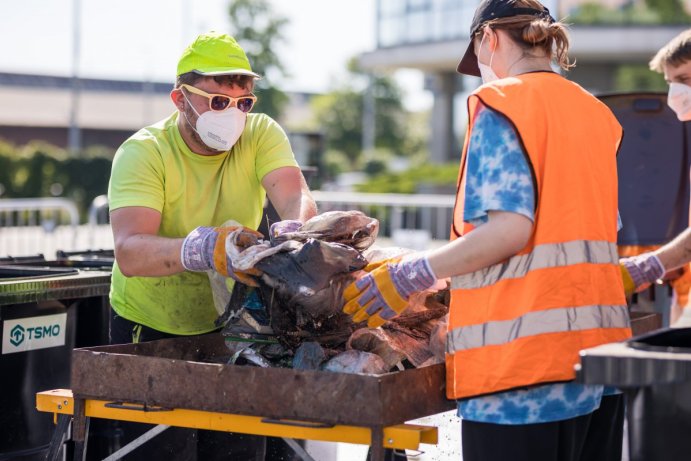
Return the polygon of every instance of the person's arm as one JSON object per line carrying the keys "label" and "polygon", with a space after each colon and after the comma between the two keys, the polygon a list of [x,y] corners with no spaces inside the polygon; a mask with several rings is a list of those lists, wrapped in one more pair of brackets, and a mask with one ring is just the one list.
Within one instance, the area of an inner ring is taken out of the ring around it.
{"label": "person's arm", "polygon": [[514,255],[526,246],[532,235],[533,223],[528,217],[514,212],[488,210],[488,221],[466,235],[435,250],[407,255],[403,259],[387,260],[367,266],[368,275],[354,282],[345,289],[343,294],[345,301],[343,311],[351,316],[355,323],[367,320],[369,327],[376,328],[405,309],[411,294],[431,287],[437,279],[467,274],[498,263]]}
{"label": "person's arm", "polygon": [[[364,269],[369,273],[344,289],[345,304],[343,310],[356,322],[367,320],[369,327],[377,327],[403,311],[411,294],[428,289],[437,279],[466,274],[496,264],[517,253],[529,242],[533,229],[535,193],[529,165],[513,127],[499,114],[484,109],[478,112],[471,137],[467,162],[467,178],[463,220],[476,226],[472,232],[438,249],[406,257],[402,260],[391,260],[372,264]],[[483,142],[488,138],[493,142]]]}
{"label": "person's arm", "polygon": [[498,263],[514,255],[527,245],[533,230],[533,222],[525,216],[517,213],[501,211],[488,211],[488,222],[481,225],[468,234],[453,241],[437,249],[430,251],[421,256],[427,256],[431,268],[437,278],[445,278],[469,273]]}
{"label": "person's arm", "polygon": [[317,209],[315,202],[311,194],[300,169],[295,167],[282,167],[270,172],[263,177],[262,184],[267,193],[267,196],[273,205],[282,220],[295,220],[303,222],[316,215]]}
{"label": "person's arm", "polygon": [[184,271],[180,256],[183,238],[165,238],[157,235],[161,220],[161,213],[148,207],[121,207],[112,211],[110,215],[112,229],[114,238],[115,256],[121,271],[125,276],[164,276],[176,274]]}
{"label": "person's arm", "polygon": [[627,297],[634,293],[642,290],[662,277],[668,272],[683,266],[691,261],[691,228],[684,231],[673,240],[655,251],[644,253],[636,256],[620,259],[620,265],[625,292]]}
{"label": "person's arm", "polygon": [[663,246],[653,252],[659,259],[666,271],[674,270],[690,262],[691,262],[691,228],[688,228],[670,242]]}
{"label": "person's arm", "polygon": [[125,276],[147,276],[158,277],[172,275],[186,270],[200,272],[213,270],[226,277],[230,277],[249,286],[257,286],[256,281],[249,275],[258,275],[252,271],[236,271],[226,251],[226,240],[238,234],[243,234],[242,240],[262,238],[262,234],[241,226],[211,227],[200,226],[194,229],[184,238],[166,238],[157,235],[161,217],[160,213],[155,210],[144,207],[124,207],[111,212],[111,226],[113,230],[115,243],[115,256],[121,271]]}

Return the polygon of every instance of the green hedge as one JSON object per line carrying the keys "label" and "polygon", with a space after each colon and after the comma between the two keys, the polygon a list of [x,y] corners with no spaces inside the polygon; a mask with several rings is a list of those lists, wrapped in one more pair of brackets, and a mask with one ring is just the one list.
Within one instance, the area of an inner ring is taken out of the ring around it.
{"label": "green hedge", "polygon": [[385,173],[374,176],[365,183],[356,186],[356,190],[360,192],[381,193],[402,193],[406,194],[417,193],[454,193],[458,174],[459,163],[443,165],[426,164],[414,166],[406,171],[398,173]]}
{"label": "green hedge", "polygon": [[33,142],[23,146],[16,146],[0,140],[0,198],[62,197],[73,200],[79,208],[82,215],[82,220],[86,220],[86,213],[91,202],[95,197],[106,193],[114,151],[104,149],[88,150],[77,156],[71,156],[63,149],[45,143]]}

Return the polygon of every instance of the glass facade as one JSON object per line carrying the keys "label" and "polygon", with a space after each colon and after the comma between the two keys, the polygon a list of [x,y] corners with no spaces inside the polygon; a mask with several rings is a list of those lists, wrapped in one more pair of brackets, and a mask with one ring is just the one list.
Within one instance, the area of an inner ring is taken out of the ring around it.
{"label": "glass facade", "polygon": [[[478,0],[377,0],[378,22],[377,41],[379,48],[461,39],[467,38],[474,11],[478,4]],[[564,19],[568,24],[587,25],[630,25],[691,24],[691,0],[662,0],[655,2],[643,0],[548,0],[543,2],[557,19]]]}
{"label": "glass facade", "polygon": [[473,13],[477,3],[470,0],[378,0],[378,46],[383,48],[400,45],[451,40],[466,37]]}

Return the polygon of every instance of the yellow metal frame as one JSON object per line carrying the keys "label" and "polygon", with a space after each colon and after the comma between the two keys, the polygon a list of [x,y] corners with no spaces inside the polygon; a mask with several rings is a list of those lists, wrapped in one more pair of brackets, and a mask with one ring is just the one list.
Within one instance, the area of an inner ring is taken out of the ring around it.
{"label": "yellow metal frame", "polygon": [[[268,422],[266,418],[205,411],[181,409],[164,409],[128,403],[128,409],[107,407],[111,402],[99,400],[85,399],[85,416],[89,417],[202,429],[279,437],[370,445],[372,439],[371,428],[354,426],[338,425],[327,427],[304,427],[299,425],[313,426],[309,422],[282,420],[278,422]],[[417,450],[420,444],[438,444],[438,433],[436,427],[410,424],[383,427],[383,447],[388,448]],[[58,389],[36,393],[36,405],[38,411],[54,413],[56,421],[58,414],[73,414],[74,402],[72,391],[68,389]]]}

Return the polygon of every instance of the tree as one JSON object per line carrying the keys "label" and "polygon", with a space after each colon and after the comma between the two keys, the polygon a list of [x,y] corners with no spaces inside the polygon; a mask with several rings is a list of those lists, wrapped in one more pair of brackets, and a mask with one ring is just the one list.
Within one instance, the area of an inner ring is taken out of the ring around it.
{"label": "tree", "polygon": [[661,74],[651,71],[646,64],[631,64],[629,65],[622,65],[617,68],[615,75],[615,91],[621,92],[630,91],[658,91],[667,92],[668,86]]}
{"label": "tree", "polygon": [[[326,138],[327,148],[343,152],[354,166],[362,155],[363,113],[367,74],[357,66],[356,60],[352,59],[348,65],[348,73],[339,87],[328,93],[314,98],[312,102],[312,107],[317,121]],[[375,148],[387,149],[397,155],[409,155],[407,137],[407,129],[408,115],[402,104],[402,92],[394,80],[388,76],[376,75],[371,80],[371,93],[375,100]]]}
{"label": "tree", "polygon": [[656,12],[660,19],[660,23],[677,24],[687,24],[691,18],[682,1],[678,0],[646,0],[645,3],[650,9]]}
{"label": "tree", "polygon": [[335,90],[323,95],[315,97],[312,102],[312,108],[321,130],[324,134],[327,148],[342,152],[353,166],[358,159],[362,150],[362,94],[348,87]]}
{"label": "tree", "polygon": [[274,118],[278,118],[288,100],[287,95],[270,82],[275,79],[286,75],[286,70],[278,55],[274,52],[277,43],[284,39],[283,29],[288,22],[287,18],[274,14],[268,0],[232,0],[228,9],[234,38],[238,41],[247,54],[253,70],[264,78],[257,81],[256,90],[258,97],[255,111],[265,113]]}
{"label": "tree", "polygon": [[602,2],[592,1],[582,3],[572,9],[569,14],[568,21],[573,24],[686,24],[691,19],[681,0],[631,0],[617,6],[607,5]]}

